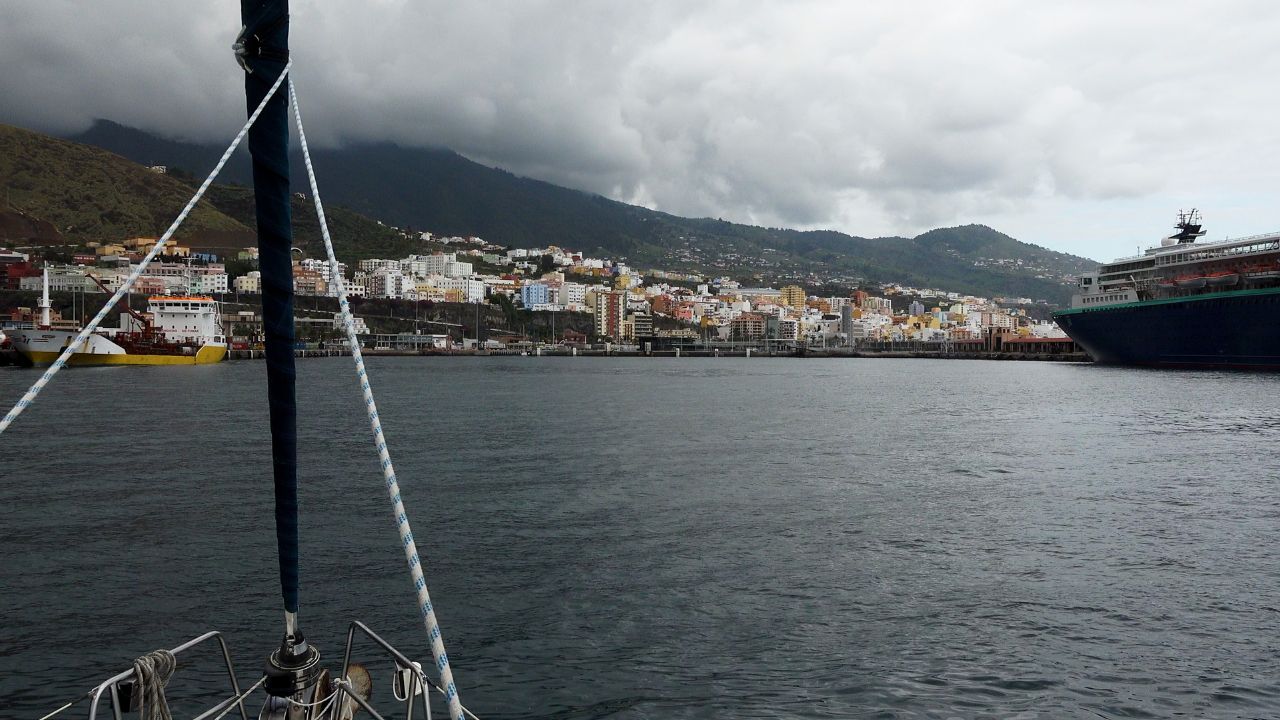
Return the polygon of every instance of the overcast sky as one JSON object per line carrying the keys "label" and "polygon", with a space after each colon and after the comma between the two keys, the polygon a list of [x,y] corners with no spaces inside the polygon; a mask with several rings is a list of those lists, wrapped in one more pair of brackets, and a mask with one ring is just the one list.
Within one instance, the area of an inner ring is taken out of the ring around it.
{"label": "overcast sky", "polygon": [[[1280,230],[1280,2],[902,2],[662,1],[469,2],[293,0],[292,29],[296,81],[312,141],[330,145],[370,139],[449,147],[486,164],[677,214],[716,217],[772,226],[832,228],[863,236],[910,235],[935,227],[982,222],[1027,241],[1100,259],[1126,255],[1168,233],[1177,209],[1198,205],[1211,239]],[[243,118],[242,84],[229,48],[238,28],[238,2],[158,0],[0,0],[0,121],[59,133],[80,130],[96,116],[185,139],[225,142]]]}

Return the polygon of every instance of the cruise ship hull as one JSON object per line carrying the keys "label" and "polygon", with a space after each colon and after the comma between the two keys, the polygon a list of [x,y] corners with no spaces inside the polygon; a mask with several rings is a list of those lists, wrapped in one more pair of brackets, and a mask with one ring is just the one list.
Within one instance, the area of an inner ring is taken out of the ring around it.
{"label": "cruise ship hull", "polygon": [[1280,311],[1280,288],[1231,291],[1067,310],[1054,314],[1058,325],[1098,363],[1168,367],[1213,367],[1280,370],[1280,326],[1273,321]]}
{"label": "cruise ship hull", "polygon": [[[107,337],[95,334],[90,336],[85,345],[71,356],[67,364],[79,366],[132,365],[196,365],[217,363],[224,359],[227,351],[226,343],[208,342],[200,345],[183,348],[181,352],[149,353],[130,352]],[[36,367],[45,367],[53,363],[65,347],[77,336],[74,332],[53,330],[28,330],[18,332],[12,340],[13,347],[26,362]]]}

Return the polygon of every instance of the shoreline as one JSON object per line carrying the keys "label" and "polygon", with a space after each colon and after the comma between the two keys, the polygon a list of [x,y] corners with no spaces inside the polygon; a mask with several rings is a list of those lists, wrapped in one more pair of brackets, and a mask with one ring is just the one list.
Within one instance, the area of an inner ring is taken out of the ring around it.
{"label": "shoreline", "polygon": [[[630,358],[646,357],[655,358],[775,358],[808,359],[839,358],[985,360],[1088,363],[1093,361],[1084,353],[1022,353],[991,351],[963,352],[935,352],[920,350],[887,350],[823,349],[777,352],[737,349],[628,351],[584,349],[544,348],[532,350],[485,350],[425,351],[382,349],[361,349],[364,357],[607,357]],[[345,349],[301,349],[295,351],[295,358],[312,358],[350,356],[350,352]],[[260,360],[264,358],[264,350],[230,350],[227,355],[227,361]]]}
{"label": "shoreline", "polygon": [[[934,352],[918,350],[863,350],[837,349],[776,352],[736,349],[632,351],[546,348],[540,350],[424,351],[373,349],[362,349],[364,357],[510,357],[669,358],[743,358],[826,359],[839,358],[979,360],[1090,363],[1091,359],[1083,353],[1016,353],[989,351],[973,352]],[[295,358],[305,359],[350,356],[350,352],[345,349],[295,349]],[[223,362],[233,362],[264,359],[265,353],[261,350],[229,350]],[[0,366],[25,366],[14,354],[0,353]]]}

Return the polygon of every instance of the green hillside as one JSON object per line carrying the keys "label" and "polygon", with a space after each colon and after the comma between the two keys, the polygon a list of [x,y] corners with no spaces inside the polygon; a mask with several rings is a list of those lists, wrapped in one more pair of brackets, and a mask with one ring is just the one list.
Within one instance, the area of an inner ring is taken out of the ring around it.
{"label": "green hillside", "polygon": [[[157,235],[167,228],[194,192],[200,181],[177,167],[162,175],[108,151],[8,126],[0,126],[0,182],[8,207],[0,207],[0,243],[19,245],[81,244],[88,241],[118,241],[131,236]],[[253,191],[242,186],[214,184],[177,233],[177,237],[193,247],[224,252],[255,244]],[[346,263],[369,257],[400,256],[420,250],[421,243],[409,240],[405,234],[336,205],[325,208],[337,254]],[[294,243],[311,257],[323,257],[324,251],[313,205],[309,199],[293,198]]]}
{"label": "green hillside", "polygon": [[[368,258],[388,257],[399,258],[422,250],[422,242],[409,238],[403,233],[347,209],[325,203],[325,213],[336,254],[341,261],[349,263]],[[291,202],[291,222],[295,246],[301,249],[308,257],[325,258],[323,241],[313,203],[309,197],[305,199],[294,196]],[[255,221],[255,207],[252,190],[246,187],[214,184],[205,196],[218,210],[246,225],[252,226]]]}
{"label": "green hillside", "polygon": [[[180,180],[160,174],[107,151],[0,124],[0,211],[27,219],[32,227],[43,221],[49,224],[56,236],[47,231],[26,233],[29,237],[0,237],[4,242],[15,243],[26,240],[44,244],[61,240],[77,243],[89,241],[117,241],[133,236],[154,236],[163,232],[185,205],[194,191]],[[214,208],[209,202],[198,204],[176,237],[184,240],[204,234],[253,236],[248,227]],[[0,227],[21,231],[22,223],[0,223]]]}

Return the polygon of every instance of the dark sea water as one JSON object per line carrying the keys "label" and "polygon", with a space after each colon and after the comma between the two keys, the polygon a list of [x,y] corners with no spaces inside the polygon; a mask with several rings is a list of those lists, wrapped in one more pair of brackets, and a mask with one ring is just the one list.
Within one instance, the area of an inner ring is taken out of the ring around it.
{"label": "dark sea water", "polygon": [[[908,360],[484,358],[374,359],[369,369],[462,698],[482,718],[963,718],[1280,717],[1280,375],[1146,371],[1057,364]],[[64,372],[0,440],[0,716],[37,717],[147,652],[216,628],[227,634],[243,681],[252,681],[281,632],[262,363],[238,362],[209,367],[77,369]],[[415,657],[430,661],[348,358],[299,362],[303,554],[302,627],[337,662],[349,619],[362,619]],[[174,679],[175,697],[219,684],[214,655],[198,654]],[[37,376],[8,368],[0,373],[5,410]],[[390,695],[386,669],[374,663],[375,701]]]}

